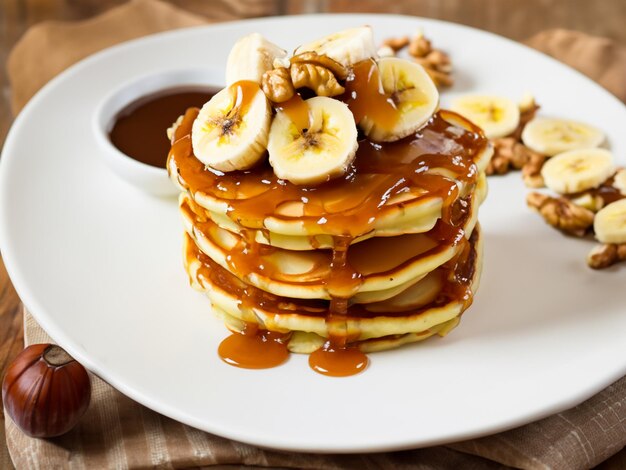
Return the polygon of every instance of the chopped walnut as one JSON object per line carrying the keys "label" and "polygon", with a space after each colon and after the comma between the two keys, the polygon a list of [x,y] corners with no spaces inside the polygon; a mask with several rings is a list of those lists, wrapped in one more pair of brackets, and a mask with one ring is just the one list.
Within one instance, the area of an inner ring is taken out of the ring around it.
{"label": "chopped walnut", "polygon": [[423,36],[422,32],[418,30],[418,33],[411,38],[408,45],[409,47],[408,51],[411,56],[416,57],[423,57],[433,50],[432,49],[431,42]]}
{"label": "chopped walnut", "polygon": [[339,84],[334,74],[327,68],[310,63],[294,63],[290,69],[291,78],[294,88],[300,88],[305,87],[311,89],[319,96],[327,96],[331,97],[345,93],[345,88]]}
{"label": "chopped walnut", "polygon": [[382,44],[383,47],[388,47],[395,52],[397,52],[409,45],[410,41],[409,36],[402,36],[404,37],[390,38],[386,39]]}
{"label": "chopped walnut", "polygon": [[509,172],[510,164],[510,160],[504,156],[496,153],[495,152],[488,164],[485,171],[488,176],[493,175],[503,175]]}
{"label": "chopped walnut", "polygon": [[397,52],[408,46],[408,51],[415,61],[424,67],[426,71],[438,87],[445,86],[450,86],[454,83],[451,76],[452,68],[451,63],[448,55],[437,49],[433,49],[430,41],[424,37],[420,30],[411,40],[407,37],[390,38],[384,41],[378,55],[382,57],[394,56]]}
{"label": "chopped walnut", "polygon": [[440,50],[432,48],[431,42],[420,32],[410,40],[408,52],[414,59],[418,63],[423,66],[426,71],[433,80],[437,86],[450,86],[454,83],[451,76],[452,68],[450,59],[447,54]]}
{"label": "chopped walnut", "polygon": [[263,91],[269,100],[275,103],[281,103],[286,101],[293,97],[295,93],[295,89],[292,83],[289,69],[280,67],[266,72],[262,75],[261,86]]}
{"label": "chopped walnut", "polygon": [[594,269],[603,269],[621,261],[626,261],[626,243],[620,244],[600,244],[595,246],[590,252],[587,257],[587,262],[590,267]]}
{"label": "chopped walnut", "polygon": [[325,55],[321,55],[314,52],[310,51],[294,56],[291,60],[292,66],[296,64],[303,64],[303,63],[316,65],[327,69],[339,80],[345,80],[348,75],[348,69],[338,62]]}
{"label": "chopped walnut", "polygon": [[540,172],[546,157],[531,150],[521,143],[517,141],[514,137],[504,137],[492,139],[494,150],[494,154],[486,171],[488,175],[505,174],[511,169],[522,169],[522,173],[527,186],[536,188],[543,187],[543,179]]}
{"label": "chopped walnut", "polygon": [[414,57],[415,62],[419,63],[429,75],[436,85],[440,87],[443,86],[448,87],[453,84],[453,80],[451,74],[452,69],[449,57],[444,53],[440,51],[434,50],[424,57]]}
{"label": "chopped walnut", "polygon": [[561,197],[556,198],[537,192],[532,192],[527,195],[526,201],[528,206],[539,213],[548,224],[566,233],[580,237],[584,236],[593,224],[594,214],[592,211],[576,205],[568,199]]}
{"label": "chopped walnut", "polygon": [[[540,188],[545,186],[544,180],[542,175],[541,170],[546,160],[545,156],[529,150],[529,155],[526,161],[522,167],[522,177],[526,186],[532,188]],[[518,145],[527,149],[524,145],[518,144]]]}

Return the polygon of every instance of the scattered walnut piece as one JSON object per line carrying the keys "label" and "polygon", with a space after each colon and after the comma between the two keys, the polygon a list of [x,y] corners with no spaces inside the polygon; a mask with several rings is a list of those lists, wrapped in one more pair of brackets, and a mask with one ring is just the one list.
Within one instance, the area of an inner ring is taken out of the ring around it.
{"label": "scattered walnut piece", "polygon": [[[529,156],[521,169],[522,173],[522,178],[526,186],[532,188],[541,188],[545,186],[544,180],[542,175],[541,170],[546,160],[545,156],[529,150]],[[518,144],[525,148],[527,149],[524,145]]]}
{"label": "scattered walnut piece", "polygon": [[416,57],[424,57],[433,50],[430,40],[426,39],[421,31],[418,31],[410,40],[408,45],[409,49],[408,51],[411,56]]}
{"label": "scattered walnut piece", "polygon": [[345,88],[339,84],[332,72],[327,68],[310,63],[296,63],[291,66],[290,71],[292,83],[295,88],[300,88],[305,87],[314,91],[317,96],[326,96],[330,97],[339,95],[345,92]]}
{"label": "scattered walnut piece", "polygon": [[593,224],[594,214],[592,211],[576,205],[568,199],[561,197],[556,198],[537,192],[532,192],[527,195],[526,201],[528,206],[539,213],[548,224],[566,233],[580,237],[584,236]]}
{"label": "scattered walnut piece", "polygon": [[453,85],[453,80],[451,76],[452,68],[451,62],[449,56],[442,51],[433,48],[430,41],[419,31],[416,35],[410,38],[406,36],[394,38],[390,38],[384,41],[379,51],[379,56],[384,57],[396,56],[396,53],[408,46],[408,53],[416,62],[423,66],[425,70],[433,80],[438,87],[445,87]]}
{"label": "scattered walnut piece", "polygon": [[397,52],[409,45],[410,41],[409,36],[402,36],[404,37],[390,38],[386,39],[382,44],[383,47],[388,47],[395,52]]}
{"label": "scattered walnut piece", "polygon": [[594,269],[603,269],[621,261],[626,261],[626,243],[620,244],[598,244],[591,250],[587,257],[587,262],[590,267]]}
{"label": "scattered walnut piece", "polygon": [[453,80],[451,76],[452,68],[449,56],[441,51],[437,50],[433,50],[423,57],[414,57],[414,60],[421,65],[433,80],[437,86],[443,86],[448,87],[453,84]]}
{"label": "scattered walnut piece", "polygon": [[514,138],[509,136],[501,138],[492,139],[492,143],[494,147],[494,154],[486,171],[487,175],[492,175],[496,174],[500,175],[505,174],[511,169],[522,169],[523,178],[527,186],[535,188],[544,187],[543,180],[541,176],[541,169],[545,161],[545,156],[534,152]]}
{"label": "scattered walnut piece", "polygon": [[488,176],[495,175],[502,175],[508,173],[510,166],[510,160],[504,156],[494,152],[494,154],[488,164],[485,171]]}
{"label": "scattered walnut piece", "polygon": [[508,138],[501,138],[491,140],[494,149],[494,153],[486,169],[486,175],[502,175],[508,173],[510,168],[513,151],[513,147],[515,144],[515,140]]}
{"label": "scattered walnut piece", "polygon": [[281,103],[286,101],[293,97],[295,93],[295,89],[292,83],[289,69],[280,67],[266,72],[263,74],[261,82],[261,88],[269,100],[275,103]]}

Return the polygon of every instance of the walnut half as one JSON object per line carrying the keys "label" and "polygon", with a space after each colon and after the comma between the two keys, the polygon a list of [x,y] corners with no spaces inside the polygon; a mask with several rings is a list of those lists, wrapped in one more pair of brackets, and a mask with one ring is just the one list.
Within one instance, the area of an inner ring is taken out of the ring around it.
{"label": "walnut half", "polygon": [[269,100],[275,103],[281,103],[286,101],[293,97],[295,93],[295,89],[292,83],[289,69],[280,67],[266,72],[262,75],[261,86],[263,91]]}
{"label": "walnut half", "polygon": [[590,227],[593,225],[594,215],[592,211],[576,205],[568,199],[561,197],[556,198],[537,192],[532,192],[527,195],[526,203],[529,207],[539,213],[548,224],[566,233],[581,237],[585,235]]}
{"label": "walnut half", "polygon": [[626,243],[620,244],[601,244],[597,245],[592,249],[587,258],[587,262],[590,267],[594,269],[603,269],[612,265],[618,262],[626,260]]}
{"label": "walnut half", "polygon": [[325,96],[330,97],[339,95],[345,93],[345,88],[339,84],[336,77],[329,69],[322,66],[311,63],[292,63],[290,70],[291,80],[295,88],[301,88],[305,87],[310,89],[315,92],[317,96]]}

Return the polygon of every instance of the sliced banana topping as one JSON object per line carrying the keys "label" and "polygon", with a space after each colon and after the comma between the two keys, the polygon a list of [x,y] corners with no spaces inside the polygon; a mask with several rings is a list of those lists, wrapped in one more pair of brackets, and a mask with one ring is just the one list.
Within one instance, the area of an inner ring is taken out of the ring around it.
{"label": "sliced banana topping", "polygon": [[614,176],[614,181],[613,186],[618,189],[621,195],[626,196],[626,168],[620,168]]}
{"label": "sliced banana topping", "polygon": [[314,97],[305,101],[309,111],[309,127],[303,129],[292,120],[284,110],[277,113],[271,126],[268,145],[269,161],[278,177],[299,185],[321,183],[344,174],[355,158],[357,147],[357,130],[353,115],[345,103],[327,97]]}
{"label": "sliced banana topping", "polygon": [[451,109],[462,115],[483,129],[486,136],[490,139],[504,137],[513,133],[518,126],[520,121],[520,109],[517,103],[506,97],[489,95],[482,95],[475,94],[461,96],[452,102]]}
{"label": "sliced banana topping", "polygon": [[366,59],[377,57],[377,50],[374,40],[372,29],[370,26],[360,26],[362,27],[352,28],[329,35],[322,38],[300,46],[295,50],[294,55],[310,51],[315,52],[320,55],[325,55],[338,62],[346,67]]}
{"label": "sliced banana topping", "polygon": [[204,164],[217,170],[224,171],[243,170],[251,167],[260,160],[266,150],[271,119],[271,106],[257,83],[250,81],[240,81],[224,89],[211,98],[201,109],[192,127],[192,145],[195,156]]}
{"label": "sliced banana topping", "polygon": [[226,84],[230,85],[238,81],[247,80],[261,83],[261,79],[264,73],[274,68],[274,62],[281,63],[287,60],[287,52],[258,33],[253,33],[239,39],[232,48],[229,54],[226,67]]}
{"label": "sliced banana topping", "polygon": [[547,187],[560,194],[571,194],[597,187],[609,178],[614,172],[613,156],[609,150],[594,148],[566,151],[547,160],[542,169],[541,174]]}
{"label": "sliced banana topping", "polygon": [[436,86],[426,71],[419,64],[403,59],[394,57],[380,58],[377,64],[381,81],[382,91],[388,95],[395,108],[397,115],[390,122],[389,115],[382,119],[374,114],[366,114],[361,120],[359,124],[366,135],[372,140],[378,142],[384,142],[395,141],[414,133],[426,123],[437,109],[439,102],[439,94]]}
{"label": "sliced banana topping", "polygon": [[597,147],[602,144],[605,138],[603,132],[589,125],[574,121],[561,119],[543,118],[536,118],[529,122],[525,127],[522,133],[522,140],[525,145],[536,152],[549,156],[555,155],[566,151],[585,148]]}
{"label": "sliced banana topping", "polygon": [[597,239],[603,243],[626,243],[626,199],[622,199],[607,205],[596,214],[594,220],[594,229]]}

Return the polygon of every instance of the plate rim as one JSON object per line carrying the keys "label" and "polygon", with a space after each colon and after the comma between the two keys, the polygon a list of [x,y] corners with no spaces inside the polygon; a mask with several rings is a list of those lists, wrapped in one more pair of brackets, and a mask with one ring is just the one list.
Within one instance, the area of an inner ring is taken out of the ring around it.
{"label": "plate rim", "polygon": [[[48,334],[89,370],[119,391],[142,405],[177,421],[186,423],[193,427],[238,441],[261,447],[309,453],[368,453],[425,447],[493,434],[525,424],[577,405],[605,388],[626,373],[626,362],[607,376],[606,381],[581,388],[556,403],[549,403],[537,408],[536,413],[512,419],[505,419],[484,428],[479,432],[467,431],[447,434],[447,437],[422,440],[418,441],[408,438],[401,442],[397,439],[378,445],[323,447],[304,447],[293,442],[288,443],[262,438],[257,434],[234,433],[214,423],[210,426],[186,413],[182,413],[177,408],[155,400],[125,384],[114,374],[106,373],[106,367],[90,358],[79,345],[66,336],[43,305],[36,302],[16,259],[12,254],[8,223],[0,223],[0,249],[7,272],[20,299],[26,308]],[[32,109],[61,83],[91,64],[125,49],[137,47],[147,43],[187,34],[191,30],[209,29],[214,30],[235,28],[241,24],[265,23],[275,21],[281,22],[319,20],[327,17],[362,20],[369,18],[395,18],[417,22],[439,24],[464,29],[474,34],[485,35],[505,41],[508,47],[517,47],[546,58],[584,79],[588,85],[607,95],[626,109],[625,105],[613,94],[580,72],[539,51],[505,37],[465,25],[440,20],[407,15],[363,13],[355,14],[332,14],[323,13],[310,15],[289,15],[239,20],[196,26],[161,32],[133,39],[107,48],[89,56],[72,65],[45,84],[29,101],[15,119],[7,135],[0,158],[0,222],[8,221],[6,206],[10,199],[5,189],[12,162],[10,155],[18,144],[17,130],[28,117]]]}

